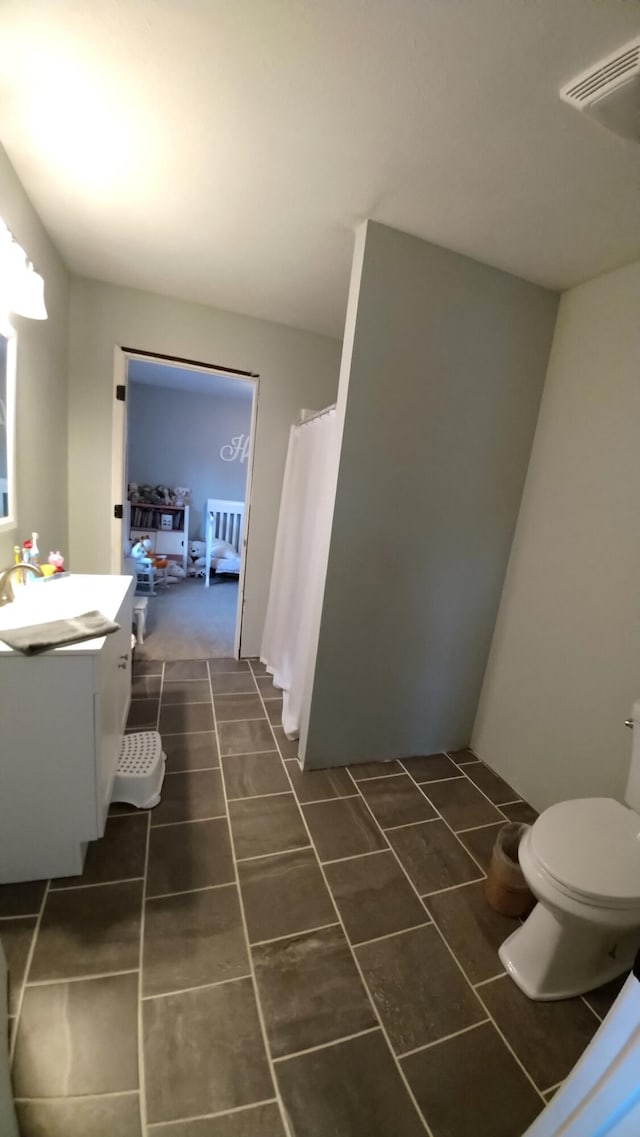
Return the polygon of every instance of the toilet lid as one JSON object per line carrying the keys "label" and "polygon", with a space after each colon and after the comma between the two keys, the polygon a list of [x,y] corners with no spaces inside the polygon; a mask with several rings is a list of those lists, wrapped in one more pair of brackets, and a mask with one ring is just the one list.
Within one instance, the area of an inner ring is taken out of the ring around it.
{"label": "toilet lid", "polygon": [[545,870],[564,887],[583,896],[623,907],[640,902],[640,817],[633,811],[610,798],[591,798],[563,802],[548,808],[535,822],[530,835],[532,851]]}

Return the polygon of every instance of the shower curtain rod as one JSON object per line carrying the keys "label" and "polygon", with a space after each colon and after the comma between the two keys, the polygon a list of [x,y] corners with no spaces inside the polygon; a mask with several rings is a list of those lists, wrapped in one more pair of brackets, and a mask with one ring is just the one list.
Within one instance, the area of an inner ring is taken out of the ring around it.
{"label": "shower curtain rod", "polygon": [[336,405],[335,403],[319,411],[318,411],[304,419],[299,420],[296,426],[303,426],[310,422],[315,420],[327,414],[336,409]]}

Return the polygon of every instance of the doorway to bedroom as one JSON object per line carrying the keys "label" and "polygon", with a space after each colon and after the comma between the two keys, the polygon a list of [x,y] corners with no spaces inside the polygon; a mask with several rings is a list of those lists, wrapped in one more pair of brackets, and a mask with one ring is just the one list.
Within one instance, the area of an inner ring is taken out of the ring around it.
{"label": "doorway to bedroom", "polygon": [[125,570],[136,574],[136,602],[143,611],[143,631],[138,627],[137,659],[168,660],[231,657],[240,653],[243,586],[253,425],[256,411],[256,377],[160,357],[128,354],[126,361],[126,398],[125,487],[122,531]]}

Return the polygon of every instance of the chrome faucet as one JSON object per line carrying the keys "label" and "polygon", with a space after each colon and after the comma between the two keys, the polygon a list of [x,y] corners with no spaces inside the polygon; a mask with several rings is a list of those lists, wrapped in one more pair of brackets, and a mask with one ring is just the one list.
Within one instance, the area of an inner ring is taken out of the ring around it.
{"label": "chrome faucet", "polygon": [[21,562],[11,565],[0,573],[0,606],[12,602],[15,598],[11,581],[11,577],[20,571],[23,575],[27,570],[33,573],[37,577],[43,577],[44,574],[40,566],[34,563],[26,562]]}

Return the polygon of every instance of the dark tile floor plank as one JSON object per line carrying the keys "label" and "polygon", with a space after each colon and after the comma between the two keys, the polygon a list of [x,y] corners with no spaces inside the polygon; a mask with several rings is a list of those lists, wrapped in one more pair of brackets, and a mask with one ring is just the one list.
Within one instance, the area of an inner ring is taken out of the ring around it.
{"label": "dark tile floor plank", "polygon": [[162,683],[162,677],[160,674],[150,675],[138,674],[134,673],[132,677],[131,692],[132,699],[149,698],[158,698],[160,694]]}
{"label": "dark tile floor plank", "polygon": [[284,759],[298,759],[299,740],[289,740],[285,734],[284,729],[280,726],[273,726],[273,732],[279,750]]}
{"label": "dark tile floor plank", "polygon": [[163,1127],[158,1131],[159,1137],[286,1137],[277,1103],[269,1103],[248,1108],[215,1118],[206,1118],[174,1123]]}
{"label": "dark tile floor plank", "polygon": [[208,678],[197,680],[165,680],[162,691],[162,706],[190,703],[211,702],[211,690]]}
{"label": "dark tile floor plank", "polygon": [[334,798],[357,795],[357,788],[345,768],[339,768],[320,770],[302,771],[297,760],[288,760],[286,766],[295,794],[301,803],[306,803]]}
{"label": "dark tile floor plank", "polygon": [[236,857],[239,859],[272,854],[306,846],[309,841],[294,795],[290,793],[284,793],[275,796],[229,801],[229,812]]}
{"label": "dark tile floor plank", "polygon": [[618,996],[628,977],[627,972],[617,978],[605,984],[584,996],[589,1005],[602,1020],[607,1015]]}
{"label": "dark tile floor plank", "polygon": [[238,673],[213,673],[211,677],[211,684],[214,697],[221,695],[256,694],[257,691],[255,679],[249,670],[244,670]]}
{"label": "dark tile floor plank", "polygon": [[13,1075],[15,1097],[34,1098],[113,1093],[138,1089],[137,973],[63,983],[56,983],[26,988],[18,1028]]}
{"label": "dark tile floor plank", "polygon": [[172,682],[184,680],[203,680],[208,678],[207,662],[202,660],[180,660],[172,662],[165,663],[164,682]]}
{"label": "dark tile floor plank", "polygon": [[51,888],[55,890],[80,885],[104,884],[142,877],[144,873],[148,825],[148,816],[145,812],[109,817],[103,838],[88,844],[83,872],[81,876],[59,878],[52,881]]}
{"label": "dark tile floor plank", "polygon": [[432,819],[436,817],[434,809],[421,791],[408,775],[401,775],[397,777],[370,779],[359,784],[360,791],[376,820],[383,829]]}
{"label": "dark tile floor plank", "polygon": [[155,730],[157,725],[158,717],[159,700],[157,696],[154,698],[138,699],[131,701],[127,722],[127,728],[138,730]]}
{"label": "dark tile floor plank", "polygon": [[234,881],[234,873],[228,827],[225,818],[156,828],[151,830],[147,890],[148,896],[185,891]]}
{"label": "dark tile floor plank", "polygon": [[447,752],[449,757],[459,766],[479,761],[477,755],[470,748]]}
{"label": "dark tile floor plank", "polygon": [[47,881],[29,881],[24,882],[5,884],[0,884],[0,917],[11,916],[35,915],[39,913],[46,886]]}
{"label": "dark tile floor plank", "polygon": [[225,755],[243,754],[272,751],[274,747],[273,733],[267,719],[239,722],[218,722],[218,739],[220,754]]}
{"label": "dark tile floor plank", "polygon": [[258,694],[241,694],[237,695],[224,695],[216,696],[214,702],[217,722],[230,722],[265,718],[265,712],[262,701]]}
{"label": "dark tile floor plank", "polygon": [[430,917],[416,896],[392,852],[382,851],[325,865],[327,879],[351,942],[356,943],[403,930],[427,922]]}
{"label": "dark tile floor plank", "polygon": [[251,942],[273,939],[329,924],[336,920],[336,914],[312,849],[308,848],[240,863],[238,869],[249,938]]}
{"label": "dark tile floor plank", "polygon": [[501,807],[501,810],[510,821],[523,824],[532,825],[538,819],[538,814],[534,808],[524,801]]}
{"label": "dark tile floor plank", "polygon": [[208,663],[209,671],[212,676],[222,673],[241,672],[248,672],[250,663],[246,660],[238,660],[230,658],[216,658],[214,659],[209,659]]}
{"label": "dark tile floor plank", "polygon": [[425,1130],[380,1031],[374,1031],[369,1034],[276,1063],[276,1075],[293,1137],[381,1137],[425,1137]]}
{"label": "dark tile floor plank", "polygon": [[28,978],[30,982],[86,976],[139,968],[139,943],[143,881],[131,882],[48,892]]}
{"label": "dark tile floor plank", "polygon": [[590,1041],[598,1026],[598,1020],[580,998],[551,1002],[538,1002],[528,999],[509,977],[505,976],[479,989],[480,997],[517,1056],[530,1074],[541,1091],[556,1084],[567,1076]]}
{"label": "dark tile floor plank", "polygon": [[165,735],[162,740],[163,748],[167,757],[166,772],[177,772],[189,770],[214,768],[220,765],[216,736],[214,731],[184,734]]}
{"label": "dark tile floor plank", "polygon": [[430,755],[405,759],[402,760],[402,765],[414,779],[417,783],[423,783],[462,776],[461,772],[445,753],[436,753]]}
{"label": "dark tile floor plank", "polygon": [[253,947],[253,954],[256,979],[271,1052],[274,1059],[366,1030],[378,1025],[344,934],[339,925]]}
{"label": "dark tile floor plank", "polygon": [[277,751],[263,753],[223,757],[222,762],[225,780],[226,792],[229,799],[250,797],[275,793],[290,792],[290,784],[285,771],[281,757]]}
{"label": "dark tile floor plank", "polygon": [[484,893],[484,881],[467,885],[428,897],[425,902],[436,923],[459,961],[471,983],[478,983],[503,973],[504,968],[498,956],[498,949],[502,942],[520,926],[519,921],[495,912],[487,903]]}
{"label": "dark tile floor plank", "polygon": [[282,720],[283,706],[281,698],[275,698],[273,699],[264,699],[264,707],[270,722],[275,726],[282,726]]}
{"label": "dark tile floor plank", "polygon": [[424,788],[429,799],[451,827],[456,831],[500,820],[502,814],[465,778],[432,783]]}
{"label": "dark tile floor plank", "polygon": [[282,691],[273,682],[272,675],[264,673],[256,676],[255,681],[264,699],[275,698],[282,695]]}
{"label": "dark tile floor plank", "polygon": [[134,1093],[115,1096],[97,1097],[86,1100],[80,1098],[18,1103],[16,1108],[21,1137],[142,1137],[140,1118],[139,1095]]}
{"label": "dark tile floor plank", "polygon": [[163,702],[161,708],[158,728],[161,734],[182,734],[194,732],[210,731],[214,729],[213,711],[211,703],[204,703],[167,704]]}
{"label": "dark tile floor plank", "polygon": [[351,797],[302,806],[303,812],[321,861],[333,860],[386,848],[386,842],[363,801],[358,797]]}
{"label": "dark tile floor plank", "polygon": [[543,1108],[543,1103],[492,1025],[488,1023],[403,1059],[402,1066],[434,1137],[520,1137]]}
{"label": "dark tile floor plank", "polygon": [[428,925],[369,943],[355,949],[363,974],[395,1052],[399,1054],[426,1045],[479,1022],[488,1017],[434,927]]}
{"label": "dark tile floor plank", "polygon": [[222,1111],[273,1098],[274,1092],[262,1038],[252,983],[246,979],[143,1001],[143,1026],[148,1115],[149,1124]]}
{"label": "dark tile floor plank", "polygon": [[422,895],[455,885],[470,882],[481,875],[477,866],[443,821],[433,821],[389,831],[388,838],[418,892]]}
{"label": "dark tile floor plank", "polygon": [[460,840],[486,873],[488,869],[497,835],[505,822],[501,822],[491,825],[469,830],[459,835]]}
{"label": "dark tile floor plank", "polygon": [[5,954],[8,972],[8,1015],[16,1015],[27,963],[37,919],[36,917],[16,917],[1,920],[0,925],[0,943]]}
{"label": "dark tile floor plank", "polygon": [[520,795],[498,775],[482,763],[478,763],[470,766],[464,771],[469,779],[496,805],[516,801]]}
{"label": "dark tile floor plank", "polygon": [[224,794],[220,769],[179,772],[166,775],[162,786],[160,803],[151,812],[151,826],[155,826],[170,823],[200,820],[224,816],[226,811]]}
{"label": "dark tile floor plank", "polygon": [[246,949],[239,901],[235,883],[224,886],[149,900],[146,905],[143,966],[143,995],[150,996],[215,983],[249,974],[250,967]]}
{"label": "dark tile floor plank", "polygon": [[356,782],[383,776],[389,776],[397,774],[402,774],[403,770],[399,762],[392,760],[381,762],[366,762],[348,766],[348,770]]}

